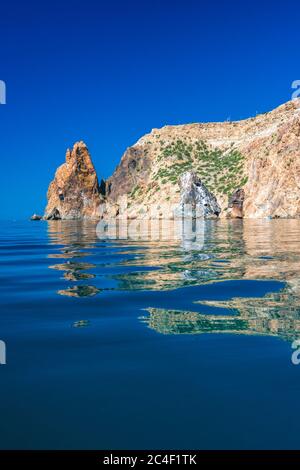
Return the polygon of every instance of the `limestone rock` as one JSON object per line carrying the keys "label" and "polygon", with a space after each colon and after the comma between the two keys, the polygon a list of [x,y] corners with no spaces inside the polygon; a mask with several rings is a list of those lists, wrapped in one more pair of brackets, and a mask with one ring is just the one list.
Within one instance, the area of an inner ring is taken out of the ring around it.
{"label": "limestone rock", "polygon": [[216,198],[204,185],[196,174],[192,172],[185,172],[180,179],[180,188],[181,192],[180,207],[184,212],[185,216],[190,217],[190,216],[208,218],[213,218],[218,216],[221,210]]}
{"label": "limestone rock", "polygon": [[54,180],[50,184],[47,195],[48,199],[48,203],[45,212],[45,219],[50,220],[67,219],[98,218],[97,211],[102,198],[97,176],[86,145],[82,141],[76,143],[72,150],[67,150],[65,163],[57,169]]}

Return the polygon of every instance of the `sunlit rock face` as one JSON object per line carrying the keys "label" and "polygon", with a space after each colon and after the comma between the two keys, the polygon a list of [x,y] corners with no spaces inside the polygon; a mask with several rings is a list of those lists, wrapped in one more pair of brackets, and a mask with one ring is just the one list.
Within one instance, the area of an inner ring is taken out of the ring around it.
{"label": "sunlit rock face", "polygon": [[150,169],[152,162],[151,155],[148,155],[148,152],[138,146],[134,146],[127,149],[123,155],[119,164],[111,177],[106,182],[106,192],[108,200],[115,202],[125,194],[130,194],[134,189],[140,187],[138,186],[144,187],[147,185],[148,179],[151,173]]}
{"label": "sunlit rock face", "polygon": [[217,217],[221,211],[220,205],[219,207],[216,197],[208,190],[195,173],[191,172],[185,172],[180,179],[180,192],[181,190],[180,208],[184,213],[185,216],[190,217],[195,217],[212,218]]}
{"label": "sunlit rock face", "polygon": [[[178,206],[182,198],[182,178],[185,173],[195,174],[200,180],[203,187],[216,198],[219,208],[215,211],[216,205],[211,196],[208,206],[203,206],[204,216],[219,214],[219,218],[300,218],[300,100],[293,100],[271,111],[245,120],[233,122],[219,122],[166,126],[151,131],[126,150],[113,175],[99,186],[97,176],[84,142],[77,143],[72,150],[67,152],[65,164],[58,168],[54,180],[49,186],[46,217],[52,219],[72,219],[102,217],[98,212],[98,207],[101,202],[105,202],[104,218],[118,217],[118,200],[126,196],[128,203],[128,219],[151,218],[151,213],[157,213],[159,217],[172,218],[172,210],[161,215],[162,205]],[[199,199],[201,190],[192,189],[189,198]]]}
{"label": "sunlit rock face", "polygon": [[266,128],[264,132],[259,132],[256,138],[245,147],[246,164],[245,169],[248,176],[248,182],[245,186],[244,216],[251,218],[262,218],[266,217],[281,218],[300,218],[300,113],[300,100],[294,100],[265,115]]}
{"label": "sunlit rock face", "polygon": [[98,217],[97,211],[102,198],[95,169],[92,162],[86,145],[82,142],[78,142],[74,146],[72,150],[67,150],[65,163],[57,169],[54,180],[50,184],[47,195],[48,203],[45,212],[45,218],[49,220],[70,219],[86,219]]}
{"label": "sunlit rock face", "polygon": [[[221,209],[219,217],[240,218],[300,218],[300,100],[294,100],[280,106],[274,110],[242,121],[227,122],[198,123],[172,126],[167,125],[159,129],[154,129],[143,137],[125,152],[120,164],[110,179],[107,188],[107,200],[114,202],[120,194],[127,195],[131,212],[138,217],[138,208],[143,205],[160,208],[163,203],[179,204],[181,196],[180,182],[182,175],[188,171],[196,174],[208,191],[214,195]],[[229,200],[235,201],[228,207]]]}

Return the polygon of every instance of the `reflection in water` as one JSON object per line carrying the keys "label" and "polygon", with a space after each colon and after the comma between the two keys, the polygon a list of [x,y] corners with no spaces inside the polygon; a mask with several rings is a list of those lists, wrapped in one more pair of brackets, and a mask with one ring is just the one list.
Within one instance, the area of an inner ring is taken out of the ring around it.
{"label": "reflection in water", "polygon": [[153,308],[148,308],[149,317],[143,316],[139,319],[151,328],[162,334],[196,334],[213,332],[218,333],[226,332],[237,333],[244,332],[247,326],[246,322],[242,318],[224,316],[202,315],[196,312],[187,312],[172,310]]}
{"label": "reflection in water", "polygon": [[87,269],[90,269],[96,266],[94,264],[86,263],[67,262],[67,263],[58,264],[49,266],[51,269],[55,269],[59,270],[72,272],[79,271]]}
{"label": "reflection in water", "polygon": [[[57,246],[59,252],[50,257],[66,259],[65,263],[48,266],[49,268],[65,271],[64,279],[76,283],[80,281],[80,285],[60,290],[59,294],[77,297],[97,294],[103,287],[102,282],[112,282],[109,288],[113,296],[113,290],[132,291],[162,291],[175,290],[179,288],[230,280],[280,280],[286,283],[285,288],[279,292],[260,297],[253,287],[246,297],[239,294],[238,289],[229,295],[228,301],[218,299],[216,286],[216,300],[199,299],[198,306],[210,307],[227,311],[227,315],[211,315],[190,311],[155,308],[151,304],[151,297],[145,297],[145,308],[149,312],[140,319],[157,332],[173,334],[184,333],[222,332],[276,335],[289,340],[296,338],[299,332],[300,266],[300,220],[224,220],[208,221],[199,223],[193,235],[185,233],[179,225],[177,237],[172,236],[168,240],[168,225],[160,226],[156,237],[131,240],[99,240],[96,234],[96,224],[81,222],[68,222],[54,221],[48,223],[50,240],[52,244]],[[76,260],[84,257],[92,257],[92,264]],[[87,285],[81,283],[94,277],[95,286]],[[83,271],[101,269],[101,275]]]}
{"label": "reflection in water", "polygon": [[73,327],[77,328],[81,328],[89,326],[90,322],[87,320],[79,320],[81,321],[74,322]]}
{"label": "reflection in water", "polygon": [[74,286],[67,289],[61,290],[58,291],[58,294],[67,296],[72,297],[83,297],[94,296],[101,290],[93,286],[83,285],[79,285],[81,286]]}
{"label": "reflection in water", "polygon": [[73,271],[68,271],[64,273],[64,279],[71,281],[76,281],[86,279],[91,279],[95,277],[95,275],[90,273],[86,273],[75,270]]}
{"label": "reflection in water", "polygon": [[59,270],[61,271],[65,271],[64,275],[64,279],[71,281],[76,281],[86,279],[91,279],[95,277],[95,275],[94,274],[82,272],[82,270],[86,269],[90,269],[96,266],[94,264],[86,263],[82,263],[68,262],[66,263],[58,264],[50,266],[49,267],[49,268]]}
{"label": "reflection in water", "polygon": [[[61,244],[60,253],[53,253],[47,256],[52,259],[58,258],[67,260],[65,263],[50,265],[49,268],[65,272],[63,276],[65,280],[74,282],[78,281],[89,280],[95,278],[95,274],[83,272],[85,270],[89,270],[95,267],[95,264],[84,262],[78,262],[76,258],[83,258],[91,255],[91,253],[83,250],[93,248],[93,244],[96,240],[95,231],[95,226],[92,224],[86,224],[83,222],[53,222],[48,224],[48,233],[53,244]],[[89,285],[76,285],[66,289],[62,289],[57,292],[60,295],[64,295],[70,297],[81,297],[94,296],[101,290],[96,287]]]}
{"label": "reflection in water", "polygon": [[261,298],[249,298],[241,297],[226,301],[202,301],[198,303],[201,305],[206,305],[217,308],[228,309],[229,314],[225,316],[217,315],[203,315],[195,312],[177,311],[164,309],[148,308],[149,316],[144,316],[140,319],[150,327],[163,334],[177,334],[226,333],[267,335],[278,336],[291,341],[300,336],[300,309],[296,304],[300,299],[296,300],[289,285],[279,293],[271,293]]}
{"label": "reflection in water", "polygon": [[75,258],[87,256],[91,253],[76,251],[70,251],[66,250],[61,253],[55,254],[49,254],[48,257],[51,258],[61,258],[65,259],[70,258]]}

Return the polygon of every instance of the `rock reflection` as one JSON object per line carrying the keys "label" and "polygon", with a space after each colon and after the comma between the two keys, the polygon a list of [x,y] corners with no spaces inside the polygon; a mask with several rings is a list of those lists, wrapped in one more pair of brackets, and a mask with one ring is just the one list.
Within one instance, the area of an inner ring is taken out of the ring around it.
{"label": "rock reflection", "polygon": [[287,287],[278,293],[272,293],[260,298],[251,298],[239,297],[226,301],[202,301],[197,304],[218,308],[227,309],[229,314],[225,316],[201,314],[202,313],[150,308],[147,310],[149,315],[139,318],[149,327],[160,333],[167,334],[190,334],[213,333],[225,333],[266,335],[277,336],[292,342],[294,339],[299,337],[300,331],[300,317],[299,296],[300,290],[298,285],[296,293],[292,285],[287,285]]}
{"label": "rock reflection", "polygon": [[64,274],[64,279],[71,281],[76,281],[80,280],[89,279],[95,278],[95,275],[90,273],[85,273],[78,271],[74,270],[76,271],[68,271],[65,273]]}
{"label": "rock reflection", "polygon": [[88,256],[91,254],[87,252],[74,251],[70,251],[66,250],[61,253],[54,254],[50,254],[49,253],[48,258],[61,258],[65,259],[72,258],[76,258]]}
{"label": "rock reflection", "polygon": [[219,316],[203,315],[196,312],[181,311],[153,308],[148,308],[149,316],[141,316],[140,320],[152,329],[153,329],[162,334],[197,334],[213,332],[217,333],[224,332],[229,332],[233,333],[242,332],[246,329],[247,325],[243,319],[239,318],[224,316],[225,317]]}
{"label": "rock reflection", "polygon": [[73,327],[76,328],[81,328],[86,327],[90,325],[90,321],[86,320],[82,320],[74,322]]}
{"label": "rock reflection", "polygon": [[263,221],[241,220],[205,221],[203,243],[200,248],[198,242],[187,242],[183,239],[177,242],[149,242],[142,258],[127,260],[125,265],[161,267],[161,270],[154,270],[142,273],[131,273],[130,278],[123,274],[115,276],[120,282],[120,288],[133,288],[137,286],[142,287],[142,279],[155,290],[166,289],[174,289],[183,286],[224,280],[241,279],[266,279],[287,280],[299,276],[300,266],[300,220],[269,220]]}
{"label": "rock reflection", "polygon": [[[235,297],[227,301],[213,301],[199,302],[199,304],[228,310],[228,315],[224,316],[154,308],[147,308],[149,314],[140,318],[151,328],[162,334],[189,334],[214,333],[250,334],[276,336],[289,341],[299,338],[300,328],[300,220],[286,220],[256,221],[246,220],[244,221],[220,221],[208,227],[201,256],[193,252],[167,268],[173,271],[182,272],[184,280],[193,283],[212,283],[218,280],[249,279],[263,280],[270,279],[285,281],[287,286],[278,293],[272,293],[260,298],[255,297],[255,292],[248,297]],[[151,273],[152,277],[158,273]]]}
{"label": "rock reflection", "polygon": [[[83,272],[84,270],[88,270],[96,267],[96,265],[91,263],[76,261],[80,258],[91,256],[91,252],[83,251],[87,249],[92,249],[97,239],[94,224],[77,221],[64,222],[60,221],[52,221],[48,223],[48,233],[52,244],[61,245],[59,249],[60,253],[54,253],[47,256],[53,259],[57,258],[69,260],[64,263],[52,265],[48,268],[65,271],[63,278],[68,281],[74,282],[88,280],[95,278],[95,274]],[[89,285],[76,285],[66,289],[57,290],[57,294],[71,297],[83,297],[94,296],[101,290],[96,287]]]}
{"label": "rock reflection", "polygon": [[[115,282],[110,290],[143,291],[166,291],[194,285],[207,284],[229,280],[279,280],[285,282],[286,287],[278,293],[271,293],[263,297],[258,297],[255,291],[244,297],[235,292],[234,298],[222,302],[218,301],[202,302],[206,307],[227,309],[228,315],[211,315],[185,311],[151,308],[151,301],[147,300],[148,314],[141,318],[149,327],[161,333],[174,334],[199,334],[203,332],[275,335],[290,341],[299,335],[300,306],[300,220],[208,220],[196,224],[193,231],[186,231],[177,224],[178,233],[174,235],[174,226],[169,230],[167,222],[159,226],[159,232],[151,237],[137,237],[133,240],[124,239],[110,240],[98,240],[96,232],[96,225],[89,222],[48,222],[49,236],[52,244],[57,246],[58,253],[50,256],[54,258],[63,258],[65,262],[48,266],[52,269],[64,271],[64,279],[71,282],[85,281],[95,277],[94,273],[85,272],[101,266],[101,279],[111,280]],[[104,286],[80,285],[75,284],[73,287],[59,290],[59,294],[74,297],[83,297],[97,294]],[[82,262],[82,257],[93,256],[93,263]],[[96,264],[95,255],[100,260],[100,264]]]}
{"label": "rock reflection", "polygon": [[101,290],[93,286],[83,285],[79,285],[81,286],[74,286],[67,289],[60,290],[59,289],[58,294],[67,296],[72,297],[84,297],[93,296],[99,293],[100,291]]}
{"label": "rock reflection", "polygon": [[95,264],[88,263],[84,263],[66,262],[68,263],[64,263],[52,265],[49,266],[50,269],[54,269],[62,271],[72,272],[73,273],[78,271],[90,269],[96,266],[95,265]]}

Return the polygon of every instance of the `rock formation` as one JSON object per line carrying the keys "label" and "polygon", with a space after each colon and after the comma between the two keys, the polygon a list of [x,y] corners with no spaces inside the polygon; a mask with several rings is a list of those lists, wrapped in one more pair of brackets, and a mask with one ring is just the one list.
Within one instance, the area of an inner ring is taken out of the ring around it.
{"label": "rock formation", "polygon": [[180,179],[180,187],[181,193],[180,206],[186,217],[199,217],[210,218],[217,217],[221,211],[221,209],[217,202],[216,197],[212,193],[211,194],[194,172],[185,172]]}
{"label": "rock formation", "polygon": [[243,207],[245,195],[245,193],[243,189],[237,189],[231,196],[229,199],[228,206],[229,211],[227,215],[232,218],[243,218]]}
{"label": "rock formation", "polygon": [[74,146],[72,150],[67,150],[65,163],[57,169],[54,180],[50,184],[47,195],[48,199],[48,203],[45,212],[45,219],[50,220],[67,219],[98,218],[98,208],[103,198],[100,189],[97,176],[86,145],[82,142],[78,142]]}
{"label": "rock formation", "polygon": [[[293,100],[272,111],[243,121],[165,126],[160,129],[154,129],[126,151],[112,176],[99,187],[97,177],[86,147],[82,142],[75,144],[73,150],[67,152],[66,163],[58,169],[54,180],[49,187],[46,217],[77,218],[88,218],[117,215],[119,211],[117,203],[120,197],[127,196],[129,218],[150,217],[154,208],[160,215],[162,205],[171,204],[180,207],[182,196],[182,174],[193,173],[201,182],[201,191],[193,189],[191,193],[195,196],[201,192],[209,191],[210,210],[204,216],[219,212],[212,207],[220,208],[220,217],[231,217],[260,218],[271,217],[300,218],[300,100]],[[105,202],[102,208],[98,213],[98,206]],[[170,210],[167,217],[172,217],[174,213]]]}
{"label": "rock formation", "polygon": [[38,221],[42,220],[43,217],[40,215],[34,213],[31,217],[30,220],[33,221]]}

